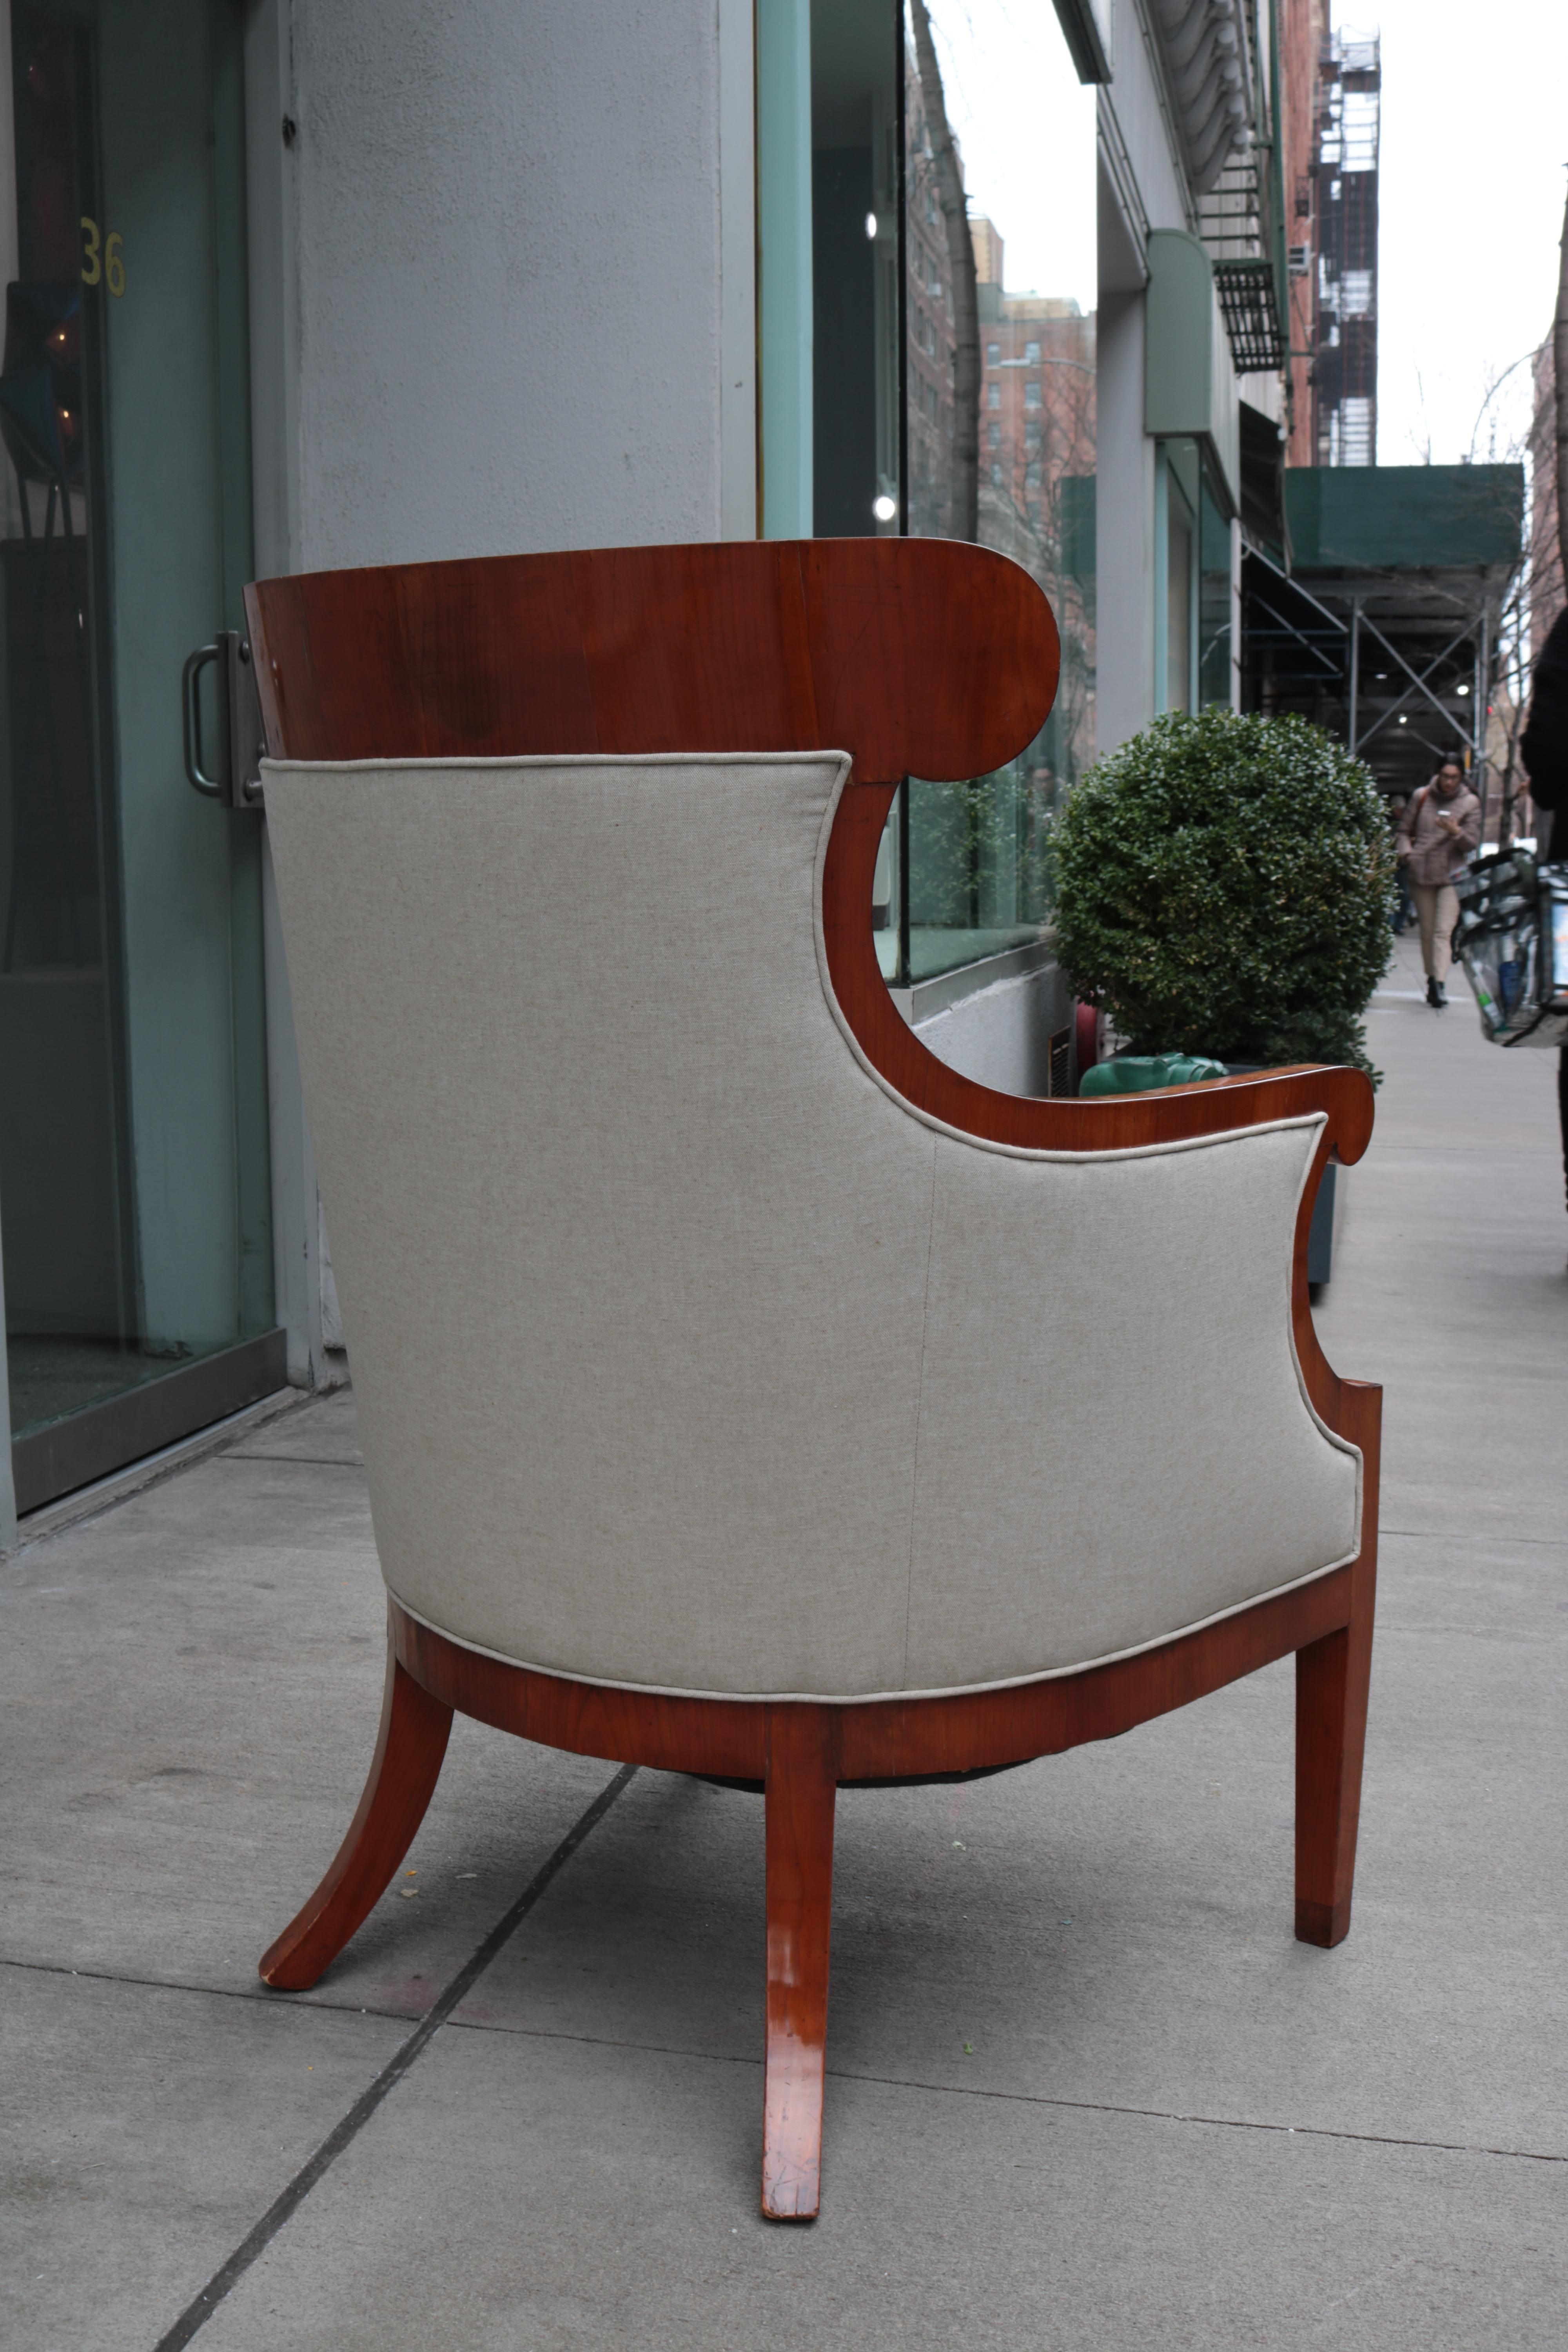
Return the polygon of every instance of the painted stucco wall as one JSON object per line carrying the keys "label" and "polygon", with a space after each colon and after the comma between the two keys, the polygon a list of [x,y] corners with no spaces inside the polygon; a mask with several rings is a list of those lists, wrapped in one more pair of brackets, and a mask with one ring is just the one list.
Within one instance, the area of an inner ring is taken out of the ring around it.
{"label": "painted stucco wall", "polygon": [[[746,266],[731,271],[727,333],[731,406],[746,400],[751,353],[750,10],[732,0],[246,0],[245,58],[256,565],[259,572],[564,547],[700,540],[751,529],[752,441],[731,425],[728,496],[721,491],[721,23],[729,26],[730,248]],[[268,869],[265,889],[276,1289],[292,1381],[319,1387],[343,1375],[333,1290],[294,1056],[288,982]]]}
{"label": "painted stucco wall", "polygon": [[1073,999],[1065,977],[1053,961],[1027,973],[1008,975],[922,1019],[917,992],[912,1024],[922,1043],[939,1059],[973,1080],[1005,1093],[1043,1097],[1048,1090],[1050,1036],[1073,1022]]}
{"label": "painted stucco wall", "polygon": [[296,472],[289,555],[297,568],[718,536],[720,526],[719,56],[714,0],[268,0],[277,22],[281,102],[263,133],[281,145],[282,113],[299,127],[277,166],[293,316],[279,331],[291,381],[278,394],[287,461]]}

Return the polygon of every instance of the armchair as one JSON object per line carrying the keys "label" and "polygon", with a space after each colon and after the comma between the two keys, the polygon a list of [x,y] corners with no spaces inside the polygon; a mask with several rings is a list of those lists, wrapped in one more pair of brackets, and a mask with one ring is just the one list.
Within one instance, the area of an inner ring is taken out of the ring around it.
{"label": "armchair", "polygon": [[[289,577],[246,593],[268,749],[265,789],[306,1094],[353,1364],[390,1631],[382,1730],[360,1809],[328,1875],[260,1964],[275,1987],[313,1984],[386,1888],[430,1801],[455,1709],[563,1749],[752,1783],[764,1791],[767,1975],[763,2211],[804,2220],[818,2210],[836,1787],[991,1770],[1118,1733],[1294,1651],[1297,1661],[1296,1935],[1331,1946],[1349,1927],[1372,1630],[1381,1391],[1335,1375],[1318,1348],[1307,1299],[1306,1236],[1323,1166],[1365,1150],[1372,1094],[1360,1074],[1312,1066],[1117,1099],[1035,1100],[998,1095],[936,1062],[899,1016],[878,969],[869,917],[875,853],[898,781],[986,773],[1033,740],[1056,690],[1057,632],[1038,588],[1000,556],[949,541],[851,541],[595,551]],[[1138,1433],[1091,1492],[1080,1468],[1110,1428]]]}

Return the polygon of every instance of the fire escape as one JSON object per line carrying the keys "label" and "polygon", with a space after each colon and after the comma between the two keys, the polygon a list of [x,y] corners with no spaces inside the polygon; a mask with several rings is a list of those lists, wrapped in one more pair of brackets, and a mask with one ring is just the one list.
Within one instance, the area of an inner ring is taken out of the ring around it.
{"label": "fire escape", "polygon": [[1381,87],[1380,40],[1335,34],[1321,55],[1313,142],[1314,288],[1312,425],[1317,464],[1331,467],[1369,467],[1375,464],[1378,168]]}
{"label": "fire escape", "polygon": [[[1215,183],[1197,195],[1198,230],[1213,263],[1216,292],[1237,373],[1279,372],[1286,362],[1285,251],[1275,28],[1270,0],[1247,0],[1236,11],[1241,38],[1237,56],[1246,78],[1250,131],[1231,149]],[[1264,26],[1259,25],[1260,5],[1266,13]]]}

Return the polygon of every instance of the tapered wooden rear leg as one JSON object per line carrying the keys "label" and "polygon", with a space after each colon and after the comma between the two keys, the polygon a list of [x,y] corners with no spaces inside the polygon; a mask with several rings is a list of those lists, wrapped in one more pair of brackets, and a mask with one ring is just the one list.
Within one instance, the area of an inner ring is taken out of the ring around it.
{"label": "tapered wooden rear leg", "polygon": [[1295,1937],[1328,1948],[1343,1940],[1350,1925],[1368,1705],[1374,1598],[1377,1497],[1377,1390],[1365,1391],[1373,1402],[1367,1428],[1351,1432],[1363,1444],[1368,1498],[1363,1523],[1363,1552],[1352,1570],[1351,1614],[1348,1625],[1297,1652]]}
{"label": "tapered wooden rear leg", "polygon": [[838,1715],[829,1707],[795,1705],[770,1708],[766,1785],[766,2049],[762,2211],[774,2220],[810,2221],[818,2211],[823,2112]]}
{"label": "tapered wooden rear leg", "polygon": [[1336,1945],[1350,1932],[1350,1899],[1356,1877],[1356,1829],[1361,1820],[1361,1757],[1366,1754],[1366,1696],[1373,1673],[1373,1608],[1377,1599],[1377,1490],[1383,1450],[1383,1391],[1369,1381],[1340,1381],[1340,1433],[1361,1448],[1361,1555],[1350,1572],[1350,1624],[1295,1652],[1295,1933],[1299,1943]]}
{"label": "tapered wooden rear leg", "polygon": [[334,1862],[308,1903],[260,1961],[259,1973],[268,1985],[285,1990],[304,1990],[314,1984],[361,1925],[388,1885],[416,1833],[439,1776],[454,1711],[423,1689],[397,1660],[389,1640],[386,1683],[377,1747],[358,1810]]}

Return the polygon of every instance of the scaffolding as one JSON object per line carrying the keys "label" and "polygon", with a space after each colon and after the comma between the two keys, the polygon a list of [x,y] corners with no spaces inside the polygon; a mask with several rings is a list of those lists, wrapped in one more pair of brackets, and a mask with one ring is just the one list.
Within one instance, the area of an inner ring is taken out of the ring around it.
{"label": "scaffolding", "polygon": [[1371,467],[1376,463],[1378,179],[1381,95],[1381,39],[1336,32],[1321,53],[1313,134],[1312,197],[1316,276],[1313,292],[1311,391],[1313,437],[1317,464],[1327,467]]}
{"label": "scaffolding", "polygon": [[1384,792],[1410,793],[1456,752],[1481,783],[1484,805],[1488,719],[1496,688],[1499,641],[1507,598],[1521,561],[1525,487],[1521,466],[1370,467],[1351,484],[1341,468],[1294,468],[1284,476],[1290,572],[1253,547],[1243,555],[1243,707],[1272,715],[1294,710],[1337,734],[1369,766]]}

